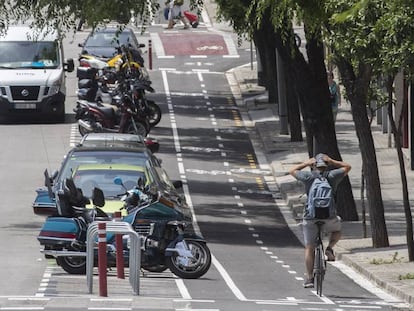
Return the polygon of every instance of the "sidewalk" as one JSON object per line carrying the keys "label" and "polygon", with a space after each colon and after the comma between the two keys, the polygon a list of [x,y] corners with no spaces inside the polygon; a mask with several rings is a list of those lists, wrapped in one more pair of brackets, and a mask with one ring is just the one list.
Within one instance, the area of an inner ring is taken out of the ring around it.
{"label": "sidewalk", "polygon": [[[388,139],[387,134],[383,134],[379,125],[373,125],[373,133],[377,154],[386,221],[390,244],[389,248],[372,248],[371,232],[368,219],[366,231],[368,237],[364,239],[363,222],[343,222],[343,237],[335,249],[338,261],[352,268],[378,286],[394,296],[410,304],[414,311],[414,262],[408,262],[408,255],[405,234],[405,219],[403,207],[401,185],[398,160],[396,150],[388,147]],[[302,210],[303,203],[299,197],[303,192],[301,185],[287,173],[292,166],[301,162],[308,157],[305,142],[290,142],[290,135],[280,135],[280,128],[276,105],[267,103],[267,98],[262,88],[258,87],[254,82],[257,77],[256,70],[246,66],[235,68],[232,72],[240,87],[239,108],[247,113],[260,138],[262,150],[272,171],[283,198],[277,203],[289,211],[285,217],[288,223],[293,223],[292,227],[298,229],[296,225]],[[343,103],[337,117],[336,127],[338,144],[343,159],[352,165],[352,169],[349,175],[360,218],[361,220],[361,158],[349,104]],[[406,166],[409,187],[414,185],[414,171],[409,170],[408,160]],[[409,275],[411,279],[398,280]],[[367,210],[368,203],[364,202]]]}

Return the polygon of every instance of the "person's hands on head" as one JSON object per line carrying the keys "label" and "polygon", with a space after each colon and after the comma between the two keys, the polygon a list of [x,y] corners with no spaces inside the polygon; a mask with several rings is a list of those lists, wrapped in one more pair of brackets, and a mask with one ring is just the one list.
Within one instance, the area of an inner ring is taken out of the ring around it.
{"label": "person's hands on head", "polygon": [[313,157],[311,158],[310,158],[306,161],[305,162],[307,166],[311,166],[311,167],[315,165],[316,161],[317,160]]}
{"label": "person's hands on head", "polygon": [[322,158],[324,162],[325,161],[327,163],[329,163],[331,159],[328,155],[324,154],[323,154]]}

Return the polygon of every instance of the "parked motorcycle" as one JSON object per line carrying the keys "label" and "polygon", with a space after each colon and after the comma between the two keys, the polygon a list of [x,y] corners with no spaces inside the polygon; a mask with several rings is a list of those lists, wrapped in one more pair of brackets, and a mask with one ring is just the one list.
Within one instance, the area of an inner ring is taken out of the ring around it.
{"label": "parked motorcycle", "polygon": [[151,128],[160,122],[162,114],[161,108],[153,101],[147,99],[146,92],[154,92],[148,73],[144,67],[136,68],[136,73],[132,75],[130,73],[128,79],[125,75],[125,71],[115,72],[112,70],[105,70],[104,63],[98,60],[93,62],[90,67],[78,67],[78,74],[79,78],[78,85],[78,98],[86,101],[108,104],[116,104],[118,98],[125,94],[129,94],[133,101],[136,110],[139,115],[148,119],[149,124]]}
{"label": "parked motorcycle", "polygon": [[151,86],[151,81],[144,79],[137,79],[131,82],[131,91],[133,95],[133,100],[135,105],[140,113],[145,116],[148,120],[151,128],[157,125],[160,121],[162,116],[162,112],[160,107],[153,101],[146,98],[146,91],[153,92],[155,91]]}
{"label": "parked motorcycle", "polygon": [[[190,279],[199,278],[207,272],[211,264],[211,254],[204,239],[187,229],[191,221],[180,212],[163,203],[163,199],[153,189],[145,188],[138,182],[139,186],[123,193],[124,207],[129,213],[122,220],[131,224],[141,239],[141,268],[153,272],[161,272],[168,268],[178,277]],[[71,274],[86,274],[86,234],[89,223],[99,219],[108,220],[107,215],[100,209],[104,204],[103,192],[95,187],[92,199],[95,207],[89,211],[85,207],[87,200],[71,179],[67,179],[63,188],[64,190],[57,193],[57,202],[60,216],[47,218],[38,237],[40,244],[44,246],[43,252],[47,258],[56,258],[57,263],[67,272]],[[107,233],[107,246],[108,266],[115,266],[116,260],[115,235]],[[124,237],[124,265],[128,266],[129,256],[128,240]],[[121,178],[115,178],[114,182],[123,186]]]}
{"label": "parked motorcycle", "polygon": [[144,117],[140,116],[136,109],[130,96],[124,95],[117,106],[113,105],[96,103],[83,100],[77,100],[77,105],[74,109],[75,117],[78,121],[78,125],[79,131],[82,136],[87,133],[98,132],[127,133],[141,135],[142,137],[146,137],[151,129],[148,120]]}

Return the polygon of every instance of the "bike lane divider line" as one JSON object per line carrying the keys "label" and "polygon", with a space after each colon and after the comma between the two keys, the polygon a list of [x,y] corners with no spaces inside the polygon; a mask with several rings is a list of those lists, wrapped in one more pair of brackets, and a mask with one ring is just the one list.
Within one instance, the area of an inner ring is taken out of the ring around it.
{"label": "bike lane divider line", "polygon": [[241,301],[248,301],[248,300],[241,291],[236,285],[230,276],[225,269],[215,257],[212,253],[212,261],[214,265],[219,272],[222,276],[227,285],[236,297],[237,298]]}
{"label": "bike lane divider line", "polygon": [[37,292],[35,295],[35,297],[44,297],[46,291],[47,291],[51,277],[52,277],[53,268],[48,266],[47,266],[44,273]]}
{"label": "bike lane divider line", "polygon": [[175,279],[176,284],[178,289],[180,293],[182,298],[187,300],[191,300],[192,298],[189,292],[182,279]]}
{"label": "bike lane divider line", "polygon": [[[212,262],[216,269],[217,269],[227,285],[233,293],[238,300],[242,301],[247,301],[245,296],[235,284],[228,273],[216,258],[211,252]],[[183,184],[183,189],[187,202],[192,214],[194,222],[193,226],[196,231],[200,232],[191,198],[187,182]],[[174,115],[174,111],[171,99],[167,75],[167,71],[161,71],[164,88],[170,113]],[[178,132],[176,126],[174,131],[173,129],[174,142],[176,142],[176,153],[180,153],[181,151]],[[217,137],[218,140],[221,140],[221,137]],[[185,286],[183,281],[183,286]],[[184,170],[184,164],[183,167]]]}

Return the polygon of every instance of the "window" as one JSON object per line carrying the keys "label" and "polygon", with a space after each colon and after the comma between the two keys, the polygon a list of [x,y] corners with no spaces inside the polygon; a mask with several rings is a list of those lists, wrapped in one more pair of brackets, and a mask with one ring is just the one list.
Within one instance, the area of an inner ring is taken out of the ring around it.
{"label": "window", "polygon": [[21,42],[0,42],[0,66],[12,68],[57,68],[60,63],[60,59],[58,45],[58,41],[44,42],[25,41]]}

